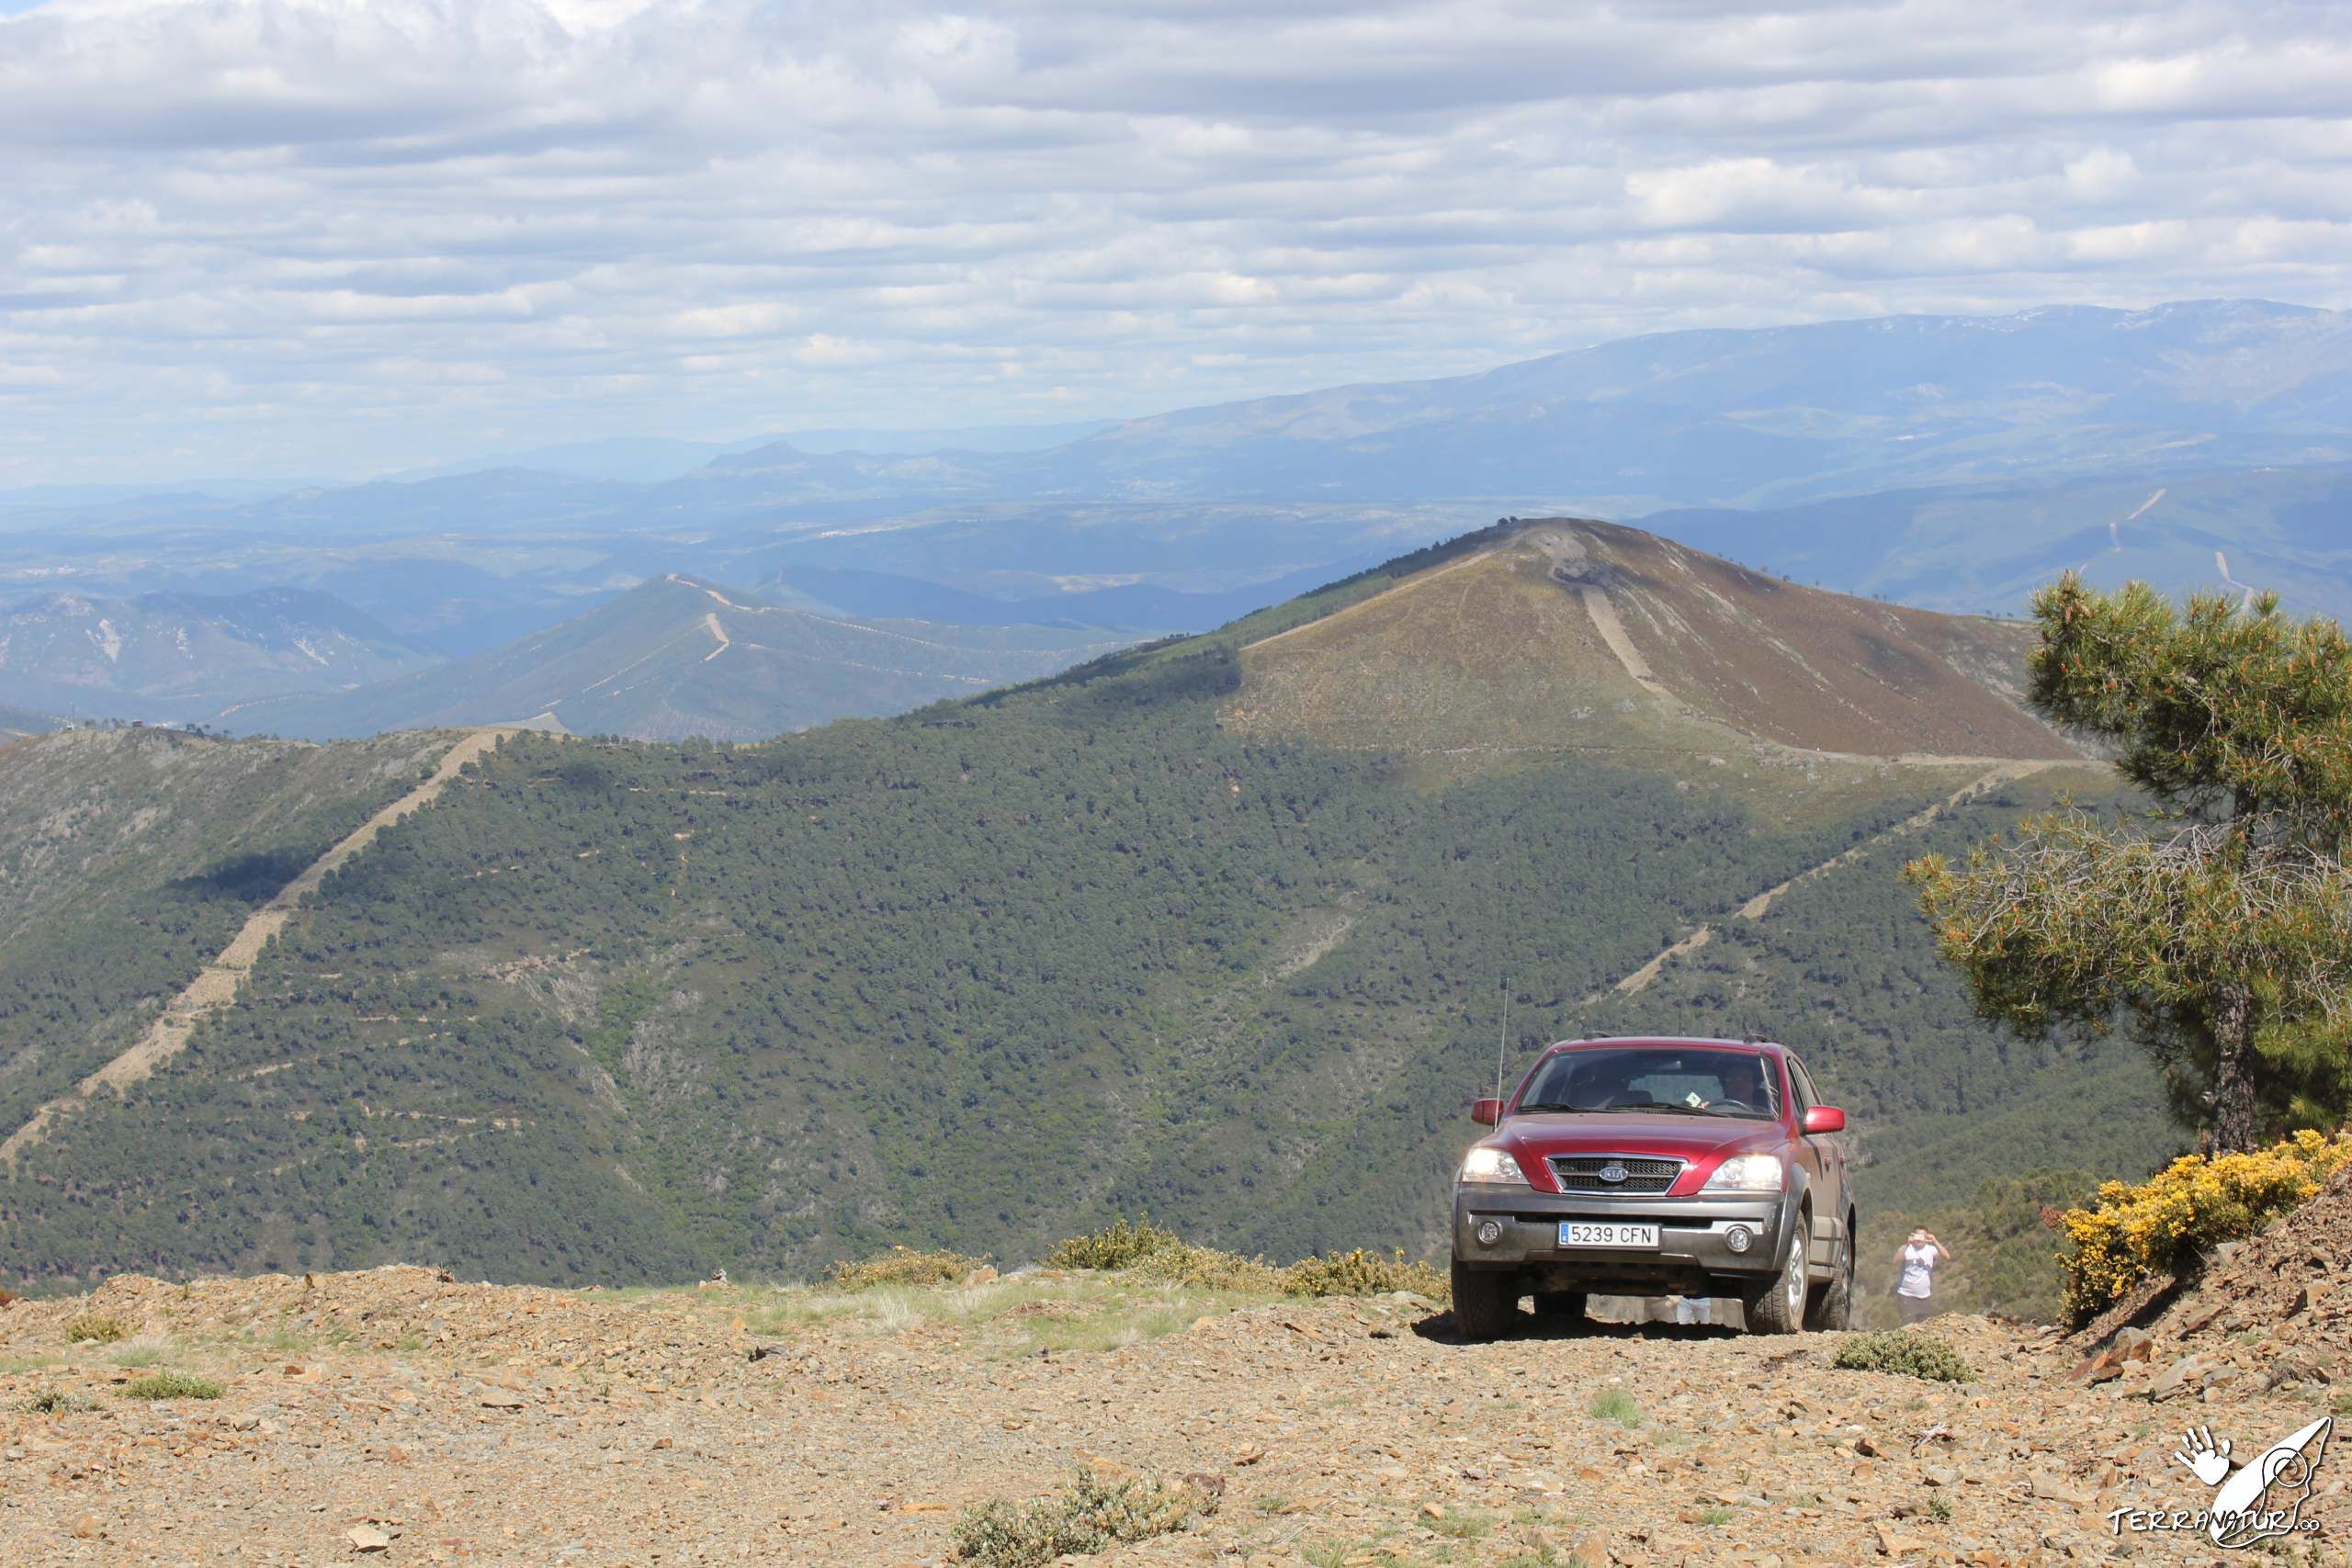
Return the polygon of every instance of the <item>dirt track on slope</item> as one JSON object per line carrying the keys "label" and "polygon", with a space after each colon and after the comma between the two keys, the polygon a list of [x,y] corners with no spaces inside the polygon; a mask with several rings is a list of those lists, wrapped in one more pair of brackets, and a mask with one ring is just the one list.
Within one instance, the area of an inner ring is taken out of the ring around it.
{"label": "dirt track on slope", "polygon": [[0,1143],[0,1162],[12,1167],[24,1150],[39,1145],[54,1121],[105,1088],[120,1091],[142,1080],[184,1049],[198,1025],[233,1003],[248,974],[269,942],[281,931],[296,907],[332,874],[371,843],[379,833],[435,798],[467,764],[483,756],[513,730],[497,728],[470,731],[446,753],[429,778],[380,810],[319,857],[250,916],[226,947],[181,990],[131,1046],[78,1082],[71,1091],[41,1105],[23,1125]]}
{"label": "dirt track on slope", "polygon": [[[1736,918],[1752,921],[1764,918],[1778,898],[1798,886],[1856,860],[1886,841],[1917,830],[1988,790],[2061,764],[2047,761],[2014,761],[2001,762],[1951,795],[1883,830],[1751,897],[1738,909]],[[1638,994],[1655,981],[1669,961],[1707,945],[1718,926],[1710,922],[1686,935],[1613,984],[1611,988],[1623,995]]]}

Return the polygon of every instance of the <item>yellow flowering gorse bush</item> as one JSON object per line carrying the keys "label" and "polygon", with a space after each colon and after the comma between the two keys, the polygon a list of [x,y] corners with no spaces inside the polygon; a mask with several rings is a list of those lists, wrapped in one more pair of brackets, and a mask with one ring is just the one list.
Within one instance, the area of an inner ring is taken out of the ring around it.
{"label": "yellow flowering gorse bush", "polygon": [[2143,1183],[2107,1182],[2100,1186],[2094,1207],[2067,1211],[2060,1224],[2071,1248],[2060,1258],[2065,1272],[2064,1297],[2069,1319],[2079,1325],[2158,1272],[2177,1269],[2212,1246],[2249,1235],[2270,1218],[2310,1199],[2331,1175],[2352,1160],[2352,1133],[2329,1136],[2305,1130],[2267,1149],[2211,1157],[2186,1155]]}

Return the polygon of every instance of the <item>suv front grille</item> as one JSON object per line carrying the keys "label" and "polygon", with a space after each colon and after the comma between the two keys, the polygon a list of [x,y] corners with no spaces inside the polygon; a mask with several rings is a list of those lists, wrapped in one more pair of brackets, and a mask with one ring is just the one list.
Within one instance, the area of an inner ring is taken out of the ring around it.
{"label": "suv front grille", "polygon": [[[1685,1166],[1680,1159],[1632,1156],[1582,1155],[1552,1156],[1548,1163],[1562,1192],[1656,1195],[1668,1192]],[[1600,1173],[1611,1167],[1623,1170],[1623,1179],[1615,1181],[1605,1180]]]}

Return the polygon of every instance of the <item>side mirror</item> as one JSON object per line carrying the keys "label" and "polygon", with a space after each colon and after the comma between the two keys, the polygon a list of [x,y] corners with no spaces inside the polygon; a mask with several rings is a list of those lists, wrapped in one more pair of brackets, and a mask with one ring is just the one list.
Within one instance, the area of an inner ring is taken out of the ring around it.
{"label": "side mirror", "polygon": [[1495,1098],[1480,1098],[1474,1101],[1471,1108],[1471,1119],[1481,1125],[1492,1126],[1498,1124],[1502,1108],[1502,1100]]}
{"label": "side mirror", "polygon": [[1846,1115],[1840,1108],[1815,1105],[1805,1111],[1802,1131],[1808,1135],[1843,1132],[1846,1127]]}

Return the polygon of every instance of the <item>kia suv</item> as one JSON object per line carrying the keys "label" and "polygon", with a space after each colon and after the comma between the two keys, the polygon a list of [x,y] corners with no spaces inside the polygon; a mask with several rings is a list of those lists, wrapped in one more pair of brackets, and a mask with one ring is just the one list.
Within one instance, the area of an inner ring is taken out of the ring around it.
{"label": "kia suv", "polygon": [[1855,1225],[1840,1110],[1821,1103],[1804,1063],[1788,1048],[1770,1042],[1687,1038],[1597,1038],[1548,1047],[1508,1099],[1476,1100],[1472,1117],[1495,1130],[1469,1149],[1456,1178],[1452,1234],[1452,1280],[1456,1323],[1466,1338],[1492,1339],[1511,1326],[1521,1297],[1532,1296],[1539,1317],[1581,1318],[1589,1295],[1737,1297],[1751,1333],[1845,1328],[1851,1320]]}

